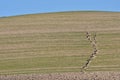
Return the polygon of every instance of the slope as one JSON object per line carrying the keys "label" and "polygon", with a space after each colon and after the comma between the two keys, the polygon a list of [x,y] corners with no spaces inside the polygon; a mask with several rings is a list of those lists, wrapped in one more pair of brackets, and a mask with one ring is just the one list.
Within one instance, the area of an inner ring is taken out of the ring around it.
{"label": "slope", "polygon": [[98,53],[96,58],[92,61],[87,70],[90,71],[120,71],[120,64],[119,66],[120,58],[120,26],[120,13],[114,12],[59,12],[61,13],[56,13],[36,14],[24,15],[20,16],[16,16],[4,18],[0,18],[0,70],[0,74],[5,74],[26,73],[38,73],[69,72],[73,72],[80,71],[81,66],[86,62],[86,60],[92,52],[92,48],[89,42],[87,41],[85,32],[88,31],[92,33],[96,32],[97,34],[97,38],[99,53]]}

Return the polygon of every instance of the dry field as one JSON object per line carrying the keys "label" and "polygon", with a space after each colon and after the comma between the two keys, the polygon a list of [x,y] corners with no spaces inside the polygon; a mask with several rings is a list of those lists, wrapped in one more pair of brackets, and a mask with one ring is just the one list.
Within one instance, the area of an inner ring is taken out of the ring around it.
{"label": "dry field", "polygon": [[16,75],[8,75],[0,76],[0,80],[120,80],[120,72],[98,72],[84,73],[77,73],[73,72],[75,73],[71,72],[73,73],[59,73],[45,74],[32,74],[26,75],[28,74]]}
{"label": "dry field", "polygon": [[[81,67],[86,61],[89,56],[93,51],[91,50],[93,50],[89,42],[86,38],[86,31],[89,31],[91,33],[97,32],[97,44],[99,50],[97,56],[91,63],[87,69],[87,72],[100,71],[114,71],[116,77],[118,77],[120,69],[120,13],[114,12],[63,12],[59,13],[55,13],[39,14],[28,15],[9,17],[4,18],[0,18],[0,74],[2,75],[7,74],[37,74],[33,76],[35,76],[40,73],[58,73],[53,75],[62,76],[64,75],[59,73],[64,72],[79,72]],[[78,74],[84,75],[80,73],[75,73],[77,77],[77,79],[80,78]],[[109,73],[105,73],[105,75],[113,75],[113,73],[107,74]],[[91,76],[96,73],[94,73],[90,73]],[[98,74],[102,75],[101,72],[96,74]],[[72,73],[68,73],[69,75],[74,74]],[[69,77],[73,77],[74,79],[74,75],[73,75]],[[44,80],[48,80],[46,77]],[[27,77],[23,75],[22,75],[20,76]],[[72,79],[67,79],[70,80],[74,80]],[[8,77],[12,77],[14,76],[10,76]],[[41,76],[40,74],[38,77]]]}

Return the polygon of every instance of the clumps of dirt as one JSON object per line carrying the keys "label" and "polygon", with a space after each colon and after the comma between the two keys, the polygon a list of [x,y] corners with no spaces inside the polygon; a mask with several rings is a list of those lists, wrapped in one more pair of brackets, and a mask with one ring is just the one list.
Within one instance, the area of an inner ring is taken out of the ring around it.
{"label": "clumps of dirt", "polygon": [[2,75],[0,76],[0,80],[120,80],[120,72],[89,72],[85,73],[79,72],[81,73],[75,72],[77,73],[71,72],[73,73],[59,73],[45,74],[26,74],[12,75]]}

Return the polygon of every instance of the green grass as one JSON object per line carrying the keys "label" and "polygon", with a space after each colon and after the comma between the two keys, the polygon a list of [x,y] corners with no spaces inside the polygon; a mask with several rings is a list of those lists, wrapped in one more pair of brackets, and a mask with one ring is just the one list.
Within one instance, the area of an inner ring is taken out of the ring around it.
{"label": "green grass", "polygon": [[97,42],[99,51],[96,58],[92,61],[87,70],[90,71],[120,71],[120,64],[119,66],[120,58],[120,23],[119,21],[120,13],[108,12],[64,12],[62,13],[53,13],[29,15],[19,16],[4,18],[0,18],[0,74],[10,74],[31,73],[44,73],[65,72],[78,72],[89,56],[92,52],[93,50],[90,43],[89,42],[86,38],[85,31],[89,31],[92,33],[96,32],[97,34]]}

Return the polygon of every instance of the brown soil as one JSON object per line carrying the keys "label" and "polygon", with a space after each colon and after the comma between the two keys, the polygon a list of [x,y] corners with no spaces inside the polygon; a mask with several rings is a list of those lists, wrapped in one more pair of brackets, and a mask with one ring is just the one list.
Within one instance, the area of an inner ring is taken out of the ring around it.
{"label": "brown soil", "polygon": [[77,73],[59,73],[45,74],[26,74],[12,75],[2,75],[0,76],[0,80],[120,80],[120,72],[97,72],[83,73],[79,73],[75,72]]}

